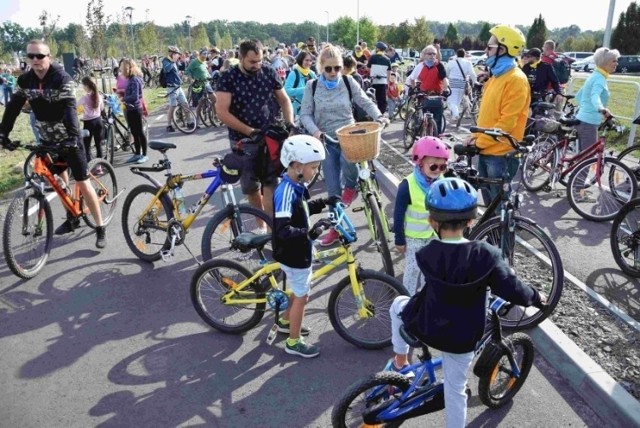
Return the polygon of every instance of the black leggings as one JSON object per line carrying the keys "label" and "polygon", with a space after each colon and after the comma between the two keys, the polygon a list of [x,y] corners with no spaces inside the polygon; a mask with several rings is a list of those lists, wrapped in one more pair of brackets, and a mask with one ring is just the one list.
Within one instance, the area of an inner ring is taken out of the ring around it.
{"label": "black leggings", "polygon": [[88,120],[84,120],[84,129],[88,130],[90,134],[89,136],[83,139],[84,144],[87,163],[91,160],[91,138],[93,137],[96,148],[98,159],[103,157],[102,145],[102,141],[104,136],[104,128],[102,118],[98,117],[93,119]]}
{"label": "black leggings", "polygon": [[144,132],[142,119],[143,115],[141,108],[135,109],[126,108],[126,118],[129,128],[134,139],[135,154],[146,156],[147,154],[147,140]]}

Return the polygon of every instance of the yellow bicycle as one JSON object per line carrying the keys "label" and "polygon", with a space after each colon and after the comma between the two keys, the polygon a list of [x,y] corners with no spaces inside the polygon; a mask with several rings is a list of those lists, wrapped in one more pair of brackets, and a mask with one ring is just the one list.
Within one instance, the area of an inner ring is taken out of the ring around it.
{"label": "yellow bicycle", "polygon": [[[281,282],[280,264],[276,262],[268,263],[261,250],[271,239],[271,235],[257,235],[250,233],[243,233],[234,240],[234,246],[241,251],[255,251],[262,256],[263,266],[253,273],[240,263],[220,258],[209,260],[198,268],[191,281],[191,298],[196,311],[207,324],[221,332],[237,334],[245,332],[254,327],[261,321],[267,308],[274,310],[277,323],[279,312],[287,308],[291,291],[286,289],[286,278]],[[356,265],[351,244],[357,240],[355,229],[345,212],[342,202],[330,207],[329,219],[340,236],[341,247],[313,253],[315,265],[323,265],[315,269],[311,278],[314,282],[340,266],[347,265],[348,275],[335,286],[330,295],[328,305],[329,318],[333,327],[343,339],[359,347],[367,349],[379,349],[391,344],[391,324],[389,309],[394,299],[400,295],[408,295],[406,289],[394,278],[384,273],[363,269]]]}

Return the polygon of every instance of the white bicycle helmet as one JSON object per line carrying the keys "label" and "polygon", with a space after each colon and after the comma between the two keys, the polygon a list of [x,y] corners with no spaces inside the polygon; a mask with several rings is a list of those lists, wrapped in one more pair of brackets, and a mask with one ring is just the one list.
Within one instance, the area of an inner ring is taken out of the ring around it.
{"label": "white bicycle helmet", "polygon": [[281,151],[280,160],[284,168],[288,168],[291,162],[296,161],[302,164],[313,162],[322,161],[325,159],[325,150],[323,144],[319,140],[312,136],[308,135],[296,135],[288,138],[284,141]]}

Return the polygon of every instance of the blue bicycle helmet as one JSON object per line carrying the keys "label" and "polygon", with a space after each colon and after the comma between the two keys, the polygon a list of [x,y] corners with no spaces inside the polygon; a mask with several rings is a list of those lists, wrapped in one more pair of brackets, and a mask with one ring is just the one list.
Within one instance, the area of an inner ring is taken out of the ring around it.
{"label": "blue bicycle helmet", "polygon": [[466,220],[475,219],[477,211],[477,191],[467,182],[459,178],[445,178],[436,181],[432,184],[426,198],[426,208],[429,212],[431,217],[434,221],[440,222]]}

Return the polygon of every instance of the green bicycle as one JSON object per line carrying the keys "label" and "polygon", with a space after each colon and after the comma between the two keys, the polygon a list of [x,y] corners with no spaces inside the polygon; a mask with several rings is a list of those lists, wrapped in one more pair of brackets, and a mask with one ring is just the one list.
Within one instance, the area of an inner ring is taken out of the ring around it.
{"label": "green bicycle", "polygon": [[[218,258],[206,262],[197,269],[191,281],[191,300],[198,314],[208,325],[224,333],[240,334],[256,326],[263,319],[267,306],[274,310],[277,324],[280,311],[286,309],[291,291],[286,289],[286,283],[280,286],[279,279],[281,275],[280,264],[276,262],[268,263],[261,250],[271,239],[271,235],[258,235],[244,232],[233,241],[233,246],[240,251],[255,251],[262,256],[262,267],[253,273],[243,265],[235,261]],[[329,219],[339,235],[340,247],[314,253],[314,263],[323,265],[313,271],[312,282],[346,264],[348,275],[335,286],[330,295],[328,303],[329,319],[336,332],[345,340],[359,347],[367,349],[380,349],[391,344],[391,323],[389,308],[395,298],[400,295],[408,295],[406,289],[395,278],[376,271],[363,269],[356,265],[351,245],[357,238],[354,226],[346,215],[341,202],[330,207]],[[274,338],[268,337],[268,343]]]}

